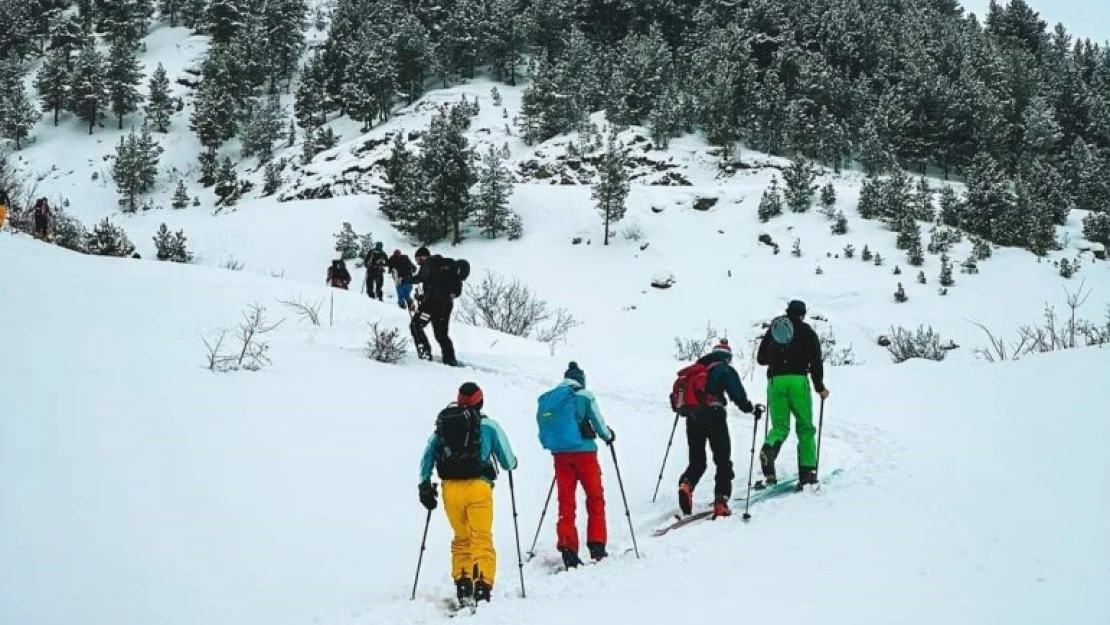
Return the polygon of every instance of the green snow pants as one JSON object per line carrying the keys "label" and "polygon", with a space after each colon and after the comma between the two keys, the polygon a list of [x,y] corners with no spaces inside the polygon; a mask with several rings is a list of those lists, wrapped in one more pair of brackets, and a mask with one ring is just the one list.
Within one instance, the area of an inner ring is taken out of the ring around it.
{"label": "green snow pants", "polygon": [[816,469],[817,460],[816,441],[816,429],[813,422],[812,399],[810,383],[807,375],[783,375],[770,378],[768,386],[768,406],[772,427],[765,441],[765,445],[774,448],[776,453],[790,433],[790,422],[791,412],[797,418],[798,460],[799,469]]}

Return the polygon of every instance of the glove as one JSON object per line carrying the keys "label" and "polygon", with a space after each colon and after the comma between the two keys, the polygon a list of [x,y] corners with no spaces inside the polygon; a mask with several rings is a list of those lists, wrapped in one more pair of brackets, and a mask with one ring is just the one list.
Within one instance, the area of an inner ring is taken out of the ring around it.
{"label": "glove", "polygon": [[754,409],[753,404],[746,398],[737,404],[739,408],[744,414],[751,414]]}
{"label": "glove", "polygon": [[613,445],[612,444],[615,440],[615,431],[612,427],[608,427],[608,428],[610,435],[609,439],[605,442],[609,445]]}
{"label": "glove", "polygon": [[421,504],[428,510],[434,510],[437,506],[437,490],[436,486],[426,481],[419,484],[419,496]]}

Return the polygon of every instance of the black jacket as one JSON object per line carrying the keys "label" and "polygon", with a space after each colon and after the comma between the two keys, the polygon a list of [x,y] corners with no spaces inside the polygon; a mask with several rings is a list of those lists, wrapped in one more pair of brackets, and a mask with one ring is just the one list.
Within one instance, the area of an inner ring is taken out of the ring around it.
{"label": "black jacket", "polygon": [[811,375],[815,391],[820,392],[825,389],[823,381],[823,365],[820,341],[812,327],[796,318],[790,317],[794,330],[794,339],[790,344],[784,347],[775,343],[769,329],[764,335],[758,349],[757,358],[758,364],[768,366],[767,372],[768,378],[783,375]]}
{"label": "black jacket", "polygon": [[364,258],[364,266],[370,271],[376,274],[384,273],[385,268],[388,263],[388,258],[384,251],[377,250],[373,250]]}
{"label": "black jacket", "polygon": [[423,284],[424,299],[433,302],[449,302],[453,296],[458,297],[461,293],[460,285],[457,281],[446,279],[439,270],[443,257],[439,255],[433,255],[424,261],[416,275],[411,278],[403,279],[402,284]]}
{"label": "black jacket", "polygon": [[387,262],[387,266],[392,273],[395,273],[398,280],[411,278],[416,273],[416,267],[408,256],[402,254],[390,257]]}

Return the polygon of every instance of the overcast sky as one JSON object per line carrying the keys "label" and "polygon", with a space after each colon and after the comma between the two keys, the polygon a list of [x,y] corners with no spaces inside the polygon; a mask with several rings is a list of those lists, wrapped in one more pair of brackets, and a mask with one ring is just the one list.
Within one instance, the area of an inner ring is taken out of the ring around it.
{"label": "overcast sky", "polygon": [[[1098,43],[1110,42],[1110,0],[1026,0],[1027,4],[1040,14],[1041,18],[1047,23],[1050,33],[1058,22],[1063,23],[1069,33],[1075,38],[1089,38]],[[961,0],[967,12],[974,13],[983,23],[990,0]],[[1000,5],[1008,4],[1008,0],[996,0]]]}

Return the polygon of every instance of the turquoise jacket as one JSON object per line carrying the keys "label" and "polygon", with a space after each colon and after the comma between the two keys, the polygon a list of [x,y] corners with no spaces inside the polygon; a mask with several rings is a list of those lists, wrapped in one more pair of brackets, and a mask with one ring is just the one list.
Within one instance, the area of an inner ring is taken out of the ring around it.
{"label": "turquoise jacket", "polygon": [[[493,465],[493,457],[504,470],[515,470],[518,463],[506,436],[499,424],[482,414],[480,434],[480,452],[484,465],[490,469],[489,474],[496,475]],[[440,449],[441,441],[437,434],[433,433],[427,443],[421,459],[420,474],[420,482],[430,481],[436,457]],[[493,479],[486,477],[481,477],[486,481],[493,485]]]}
{"label": "turquoise jacket", "polygon": [[[564,379],[559,386],[569,386],[575,389],[575,395],[577,412],[576,416],[580,425],[587,421],[600,440],[609,441],[612,435],[600,412],[595,395],[590,391],[581,386],[577,381],[570,379]],[[596,452],[598,448],[595,440],[582,437],[580,443],[573,448],[553,453]]]}

